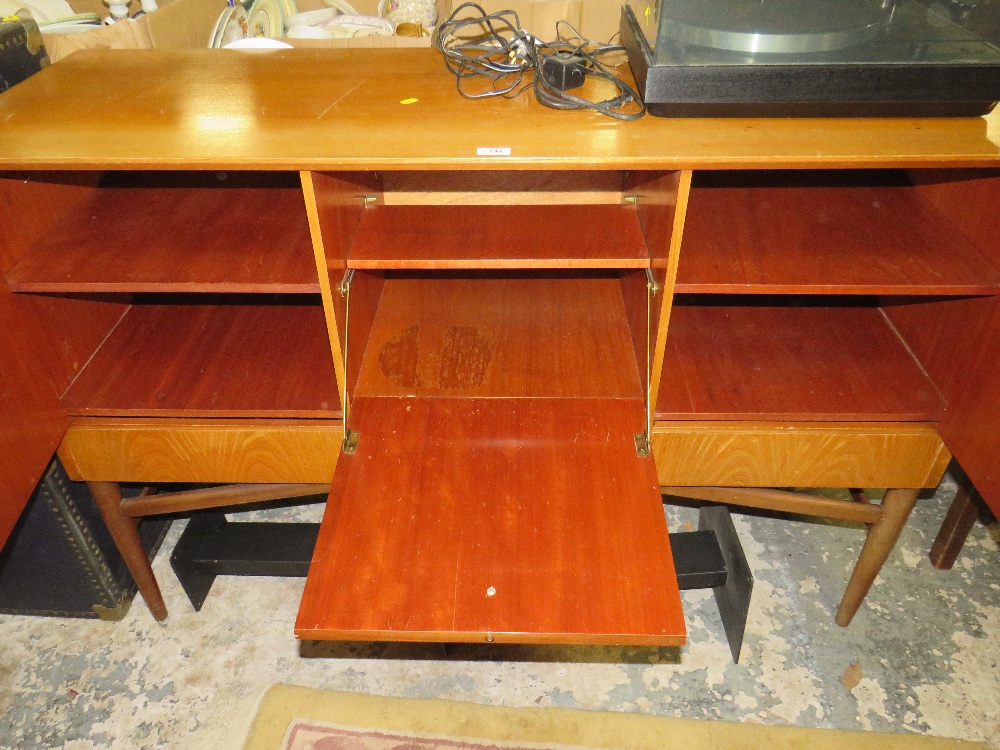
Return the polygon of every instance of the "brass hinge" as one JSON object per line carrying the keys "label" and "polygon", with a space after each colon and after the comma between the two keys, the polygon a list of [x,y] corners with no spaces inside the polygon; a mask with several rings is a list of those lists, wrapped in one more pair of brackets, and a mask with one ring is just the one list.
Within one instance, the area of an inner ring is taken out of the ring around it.
{"label": "brass hinge", "polygon": [[377,203],[378,198],[374,195],[367,195],[362,197],[364,208],[373,208]]}
{"label": "brass hinge", "polygon": [[626,195],[622,197],[622,201],[624,205],[629,205],[635,207],[638,205],[638,195]]}
{"label": "brass hinge", "polygon": [[659,292],[661,288],[653,275],[651,268],[647,268],[645,269],[647,280],[647,286],[649,291],[652,296],[656,296]]}
{"label": "brass hinge", "polygon": [[347,269],[338,287],[339,295],[346,297],[353,279],[355,273],[355,269]]}
{"label": "brass hinge", "polygon": [[353,431],[348,428],[345,428],[345,435],[342,447],[343,452],[349,455],[355,453],[360,439],[360,433]]}
{"label": "brass hinge", "polygon": [[642,431],[644,432],[635,434],[634,437],[637,455],[640,457],[646,457],[650,455],[651,451],[651,445],[648,431]]}

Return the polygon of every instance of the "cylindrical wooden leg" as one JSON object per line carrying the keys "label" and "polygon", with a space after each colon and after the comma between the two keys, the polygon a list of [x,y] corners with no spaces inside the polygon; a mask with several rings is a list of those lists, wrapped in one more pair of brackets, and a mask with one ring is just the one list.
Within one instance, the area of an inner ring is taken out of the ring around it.
{"label": "cylindrical wooden leg", "polygon": [[136,521],[124,516],[121,511],[122,495],[118,484],[110,482],[87,482],[99,510],[118,549],[137,584],[138,589],[155,619],[160,622],[167,618],[167,610],[137,529]]}
{"label": "cylindrical wooden leg", "polygon": [[960,484],[944,520],[932,545],[929,555],[932,565],[939,569],[951,569],[964,545],[968,535],[978,517],[979,510],[974,488],[966,480]]}
{"label": "cylindrical wooden leg", "polygon": [[870,527],[863,547],[842,599],[836,618],[837,624],[846,627],[852,619],[896,542],[900,533],[914,506],[919,493],[919,489],[888,489],[882,502],[883,515],[881,519]]}

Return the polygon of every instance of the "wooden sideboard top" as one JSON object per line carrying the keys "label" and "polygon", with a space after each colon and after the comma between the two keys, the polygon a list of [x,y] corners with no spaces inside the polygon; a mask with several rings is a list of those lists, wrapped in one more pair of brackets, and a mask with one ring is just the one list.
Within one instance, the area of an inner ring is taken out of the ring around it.
{"label": "wooden sideboard top", "polygon": [[[614,169],[657,168],[928,166],[970,166],[1000,164],[1000,115],[968,119],[784,120],[644,118],[635,122],[620,122],[592,112],[550,110],[536,103],[528,91],[516,99],[464,100],[437,52],[425,49],[376,50],[303,50],[248,53],[233,51],[88,51],[77,53],[0,96],[0,168],[103,168],[112,167],[291,169],[571,169],[583,166]],[[479,149],[495,149],[508,155],[484,155]]]}

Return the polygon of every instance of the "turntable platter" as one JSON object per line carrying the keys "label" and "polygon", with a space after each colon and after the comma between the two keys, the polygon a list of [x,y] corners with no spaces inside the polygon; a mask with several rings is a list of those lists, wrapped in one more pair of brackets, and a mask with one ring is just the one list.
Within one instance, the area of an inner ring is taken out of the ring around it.
{"label": "turntable platter", "polygon": [[893,0],[663,0],[660,34],[678,43],[724,51],[755,54],[803,54],[829,52],[868,43],[877,37],[892,16]]}

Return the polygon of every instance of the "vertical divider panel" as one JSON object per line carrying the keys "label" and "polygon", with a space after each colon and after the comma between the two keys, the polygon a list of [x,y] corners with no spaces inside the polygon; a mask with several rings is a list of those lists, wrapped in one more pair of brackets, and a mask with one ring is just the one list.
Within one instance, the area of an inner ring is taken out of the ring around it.
{"label": "vertical divider panel", "polygon": [[[680,170],[675,172],[644,174],[640,172],[630,174],[631,183],[626,186],[626,192],[634,194],[640,223],[649,252],[651,273],[660,290],[652,302],[649,335],[655,337],[650,377],[650,409],[654,415],[665,351],[683,232],[692,179],[692,170]],[[641,370],[645,367],[644,361],[639,363]]]}
{"label": "vertical divider panel", "polygon": [[[338,289],[347,271],[347,260],[355,234],[366,210],[366,196],[375,196],[378,203],[381,199],[380,181],[376,174],[352,172],[335,175],[304,171],[300,173],[323,304],[340,399],[344,400],[345,391],[349,402],[360,371],[361,359],[377,306],[384,278],[382,274],[357,272],[352,283],[351,333],[345,341],[345,328],[348,322],[347,301]],[[341,403],[341,408],[346,417],[350,403]]]}

